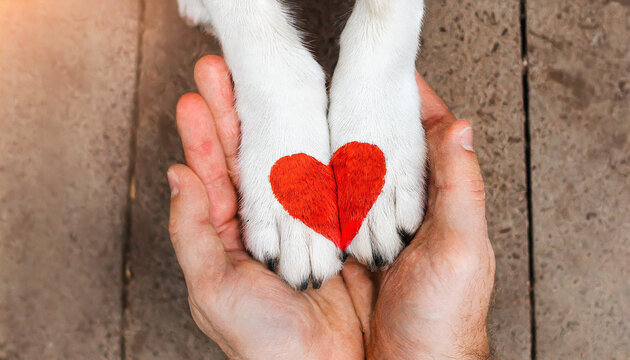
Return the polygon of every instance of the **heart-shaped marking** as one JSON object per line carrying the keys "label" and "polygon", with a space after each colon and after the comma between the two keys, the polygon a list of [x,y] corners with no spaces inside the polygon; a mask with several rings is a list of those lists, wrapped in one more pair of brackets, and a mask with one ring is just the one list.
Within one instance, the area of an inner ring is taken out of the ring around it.
{"label": "heart-shaped marking", "polygon": [[337,197],[335,179],[332,168],[320,162],[311,156],[302,153],[281,158],[272,167],[270,175],[270,183],[275,196],[289,214],[299,220],[318,233],[329,239],[339,247],[340,242],[339,219],[337,209]]}
{"label": "heart-shaped marking", "polygon": [[337,187],[339,220],[341,233],[340,250],[345,250],[356,236],[364,220],[381,193],[385,183],[386,165],[384,154],[377,146],[365,143],[351,142],[338,149],[332,159],[330,164],[333,169]]}
{"label": "heart-shaped marking", "polygon": [[296,154],[279,159],[271,169],[270,181],[274,195],[288,213],[331,241],[343,251],[348,247],[358,232],[363,221],[376,201],[383,188],[386,171],[385,159],[381,150],[375,145],[353,142],[345,145],[336,152],[328,166],[305,154]]}

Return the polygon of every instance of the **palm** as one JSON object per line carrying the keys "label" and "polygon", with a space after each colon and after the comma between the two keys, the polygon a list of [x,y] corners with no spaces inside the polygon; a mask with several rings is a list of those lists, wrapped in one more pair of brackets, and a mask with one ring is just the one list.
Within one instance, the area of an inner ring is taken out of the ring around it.
{"label": "palm", "polygon": [[[234,101],[228,72],[224,62],[219,57],[206,57],[199,62],[195,74],[200,94],[189,94],[182,97],[177,110],[177,121],[186,159],[192,171],[188,170],[191,184],[196,182],[200,193],[196,197],[207,198],[196,211],[189,209],[187,218],[198,219],[198,223],[186,226],[193,228],[206,221],[212,225],[213,231],[208,237],[219,245],[209,249],[197,249],[199,266],[193,271],[201,275],[194,277],[186,274],[187,270],[182,263],[188,285],[193,316],[202,330],[216,340],[218,335],[233,344],[244,343],[255,344],[256,354],[244,354],[237,349],[223,349],[231,355],[248,355],[252,358],[266,358],[265,353],[273,354],[282,349],[288,354],[321,353],[326,348],[330,359],[343,353],[343,358],[363,358],[363,342],[361,330],[351,299],[341,276],[337,276],[330,280],[319,290],[295,291],[264,265],[252,259],[243,247],[237,210],[237,194],[238,172],[236,164],[236,155],[239,142],[239,122],[233,106]],[[178,251],[177,238],[173,242]]]}
{"label": "palm", "polygon": [[[235,250],[227,253],[231,265],[225,275],[223,286],[213,288],[211,284],[200,286],[213,292],[212,296],[204,298],[193,306],[194,315],[197,321],[202,323],[209,322],[202,314],[212,313],[216,314],[211,320],[214,327],[220,326],[230,330],[221,332],[236,341],[248,342],[250,349],[256,349],[256,354],[248,354],[253,358],[265,358],[264,353],[274,354],[282,347],[287,353],[306,354],[317,351],[318,356],[328,354],[328,358],[334,358],[334,354],[343,354],[349,358],[363,358],[363,344],[361,332],[350,297],[340,275],[328,281],[320,290],[315,291],[311,289],[303,292],[297,292],[287,285],[280,277],[252,258],[242,250]],[[305,344],[294,339],[309,339]]]}

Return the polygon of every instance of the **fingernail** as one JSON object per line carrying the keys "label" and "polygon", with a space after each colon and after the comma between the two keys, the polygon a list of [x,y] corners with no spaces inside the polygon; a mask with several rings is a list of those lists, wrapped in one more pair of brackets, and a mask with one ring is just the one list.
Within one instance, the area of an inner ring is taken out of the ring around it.
{"label": "fingernail", "polygon": [[168,181],[171,191],[171,199],[179,194],[178,181],[177,177],[174,172],[175,171],[169,170],[167,173],[167,177]]}
{"label": "fingernail", "polygon": [[473,131],[472,127],[468,127],[461,131],[460,136],[460,144],[465,150],[469,151],[474,152],[473,141]]}

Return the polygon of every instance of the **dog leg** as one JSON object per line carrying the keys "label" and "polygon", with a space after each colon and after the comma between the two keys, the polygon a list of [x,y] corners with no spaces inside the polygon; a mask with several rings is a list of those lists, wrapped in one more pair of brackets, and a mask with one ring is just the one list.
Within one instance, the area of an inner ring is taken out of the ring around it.
{"label": "dog leg", "polygon": [[332,80],[329,117],[331,143],[333,152],[349,142],[362,142],[376,145],[384,152],[387,171],[382,192],[368,214],[347,252],[373,268],[393,262],[410,236],[416,232],[424,217],[426,149],[424,133],[420,119],[420,100],[414,74],[424,7],[424,0],[357,0],[353,11],[341,36],[340,58]]}
{"label": "dog leg", "polygon": [[316,287],[341,269],[341,252],[332,242],[289,214],[277,200],[270,184],[270,172],[276,161],[285,156],[304,153],[325,164],[330,161],[330,146],[327,119],[327,101],[324,72],[304,45],[285,7],[278,0],[179,0],[180,10],[183,16],[211,29],[221,42],[226,61],[232,73],[236,96],[236,106],[241,122],[242,139],[239,156],[241,204],[241,215],[246,246],[255,258],[275,269],[292,287],[306,289],[310,277]]}

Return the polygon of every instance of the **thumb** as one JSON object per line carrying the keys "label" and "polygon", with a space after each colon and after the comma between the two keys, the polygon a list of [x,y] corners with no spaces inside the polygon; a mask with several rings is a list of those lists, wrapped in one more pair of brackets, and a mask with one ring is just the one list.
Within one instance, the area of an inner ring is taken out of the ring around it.
{"label": "thumb", "polygon": [[171,202],[169,228],[171,239],[180,265],[191,293],[204,290],[190,287],[204,283],[198,279],[211,282],[203,285],[212,285],[214,279],[220,279],[224,274],[229,263],[221,241],[210,221],[210,205],[204,185],[197,175],[189,167],[182,165],[174,165],[168,171],[168,179],[171,190]]}
{"label": "thumb", "polygon": [[436,215],[444,215],[446,220],[457,229],[464,231],[473,231],[480,225],[485,226],[485,191],[484,184],[477,158],[473,148],[473,131],[471,123],[465,120],[458,120],[448,127],[439,143],[434,160],[434,179],[433,184],[435,196]]}

